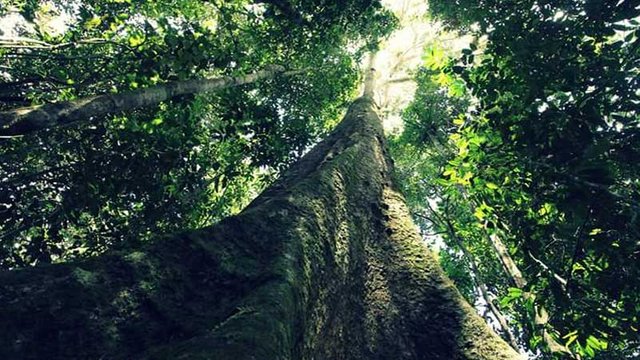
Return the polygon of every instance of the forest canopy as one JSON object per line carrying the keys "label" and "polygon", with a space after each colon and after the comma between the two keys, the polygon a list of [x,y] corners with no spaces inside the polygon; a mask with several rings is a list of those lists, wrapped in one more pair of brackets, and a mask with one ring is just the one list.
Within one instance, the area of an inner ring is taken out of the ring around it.
{"label": "forest canopy", "polygon": [[[10,272],[25,268],[90,259],[109,251],[132,249],[164,234],[206,227],[239,212],[333,129],[359,92],[368,53],[383,53],[409,20],[430,32],[419,44],[420,65],[406,69],[407,79],[416,89],[402,94],[402,107],[377,98],[382,115],[398,114],[402,124],[387,133],[397,181],[425,241],[433,244],[442,267],[464,297],[514,349],[535,359],[631,359],[640,357],[640,163],[640,2],[635,0],[533,1],[458,1],[290,0],[226,1],[158,0],[22,1],[0,0],[0,271]],[[97,96],[134,95],[145,89],[161,89],[202,79],[224,79],[230,84],[213,91],[184,93],[127,111],[108,111],[76,121],[44,126],[22,133],[10,130],[27,110],[45,104],[80,104]],[[271,69],[279,69],[258,80],[241,82],[237,79]],[[411,15],[407,8],[426,5],[427,11]],[[397,81],[377,79],[380,88]],[[391,57],[402,67],[403,56]]]}

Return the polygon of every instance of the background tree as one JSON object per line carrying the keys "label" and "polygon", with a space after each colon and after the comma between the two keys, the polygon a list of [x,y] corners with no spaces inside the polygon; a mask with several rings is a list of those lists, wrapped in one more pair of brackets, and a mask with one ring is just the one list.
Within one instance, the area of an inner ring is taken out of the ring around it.
{"label": "background tree", "polygon": [[[492,304],[508,315],[512,328],[528,348],[542,350],[547,358],[575,356],[609,359],[637,356],[638,286],[639,225],[637,219],[639,170],[634,160],[638,150],[638,3],[633,1],[611,2],[590,1],[514,2],[430,2],[432,12],[454,28],[472,32],[476,38],[461,54],[443,54],[442,45],[434,44],[425,51],[425,67],[418,75],[420,87],[415,101],[405,112],[406,131],[397,141],[395,158],[404,163],[405,191],[426,232],[440,231],[447,245],[441,256],[446,269],[470,300],[481,297],[478,281],[489,283],[489,293],[496,298]],[[522,278],[504,266],[504,258],[510,259]],[[464,264],[479,263],[476,268]]]}
{"label": "background tree", "polygon": [[[174,81],[222,76],[243,76],[268,64],[282,64],[289,68],[311,68],[306,77],[271,80],[213,94],[177,97],[155,107],[119,114],[75,126],[52,129],[33,135],[2,140],[0,173],[1,264],[4,269],[94,255],[108,248],[133,245],[162,232],[207,225],[238,211],[284,168],[299,156],[337,121],[343,105],[351,96],[357,76],[354,54],[371,38],[379,36],[393,25],[393,19],[373,1],[346,2],[344,12],[309,1],[295,11],[310,20],[301,25],[294,19],[284,18],[272,5],[238,1],[191,2],[97,1],[78,4],[28,2],[17,8],[26,20],[25,32],[3,37],[0,45],[3,67],[4,110],[25,104],[64,101],[107,92],[119,93]],[[67,26],[57,30],[48,28],[45,19],[50,13],[66,19]],[[383,19],[369,26],[369,18]],[[344,50],[349,42],[354,50]]]}

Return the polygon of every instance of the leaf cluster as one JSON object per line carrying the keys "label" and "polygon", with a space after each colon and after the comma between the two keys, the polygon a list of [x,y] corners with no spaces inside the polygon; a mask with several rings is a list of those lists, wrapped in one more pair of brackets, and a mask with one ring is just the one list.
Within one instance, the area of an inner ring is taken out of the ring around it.
{"label": "leaf cluster", "polygon": [[[418,76],[418,96],[405,115],[409,125],[398,142],[399,158],[410,147],[429,156],[418,157],[427,163],[414,173],[405,170],[409,189],[420,189],[412,183],[420,182],[426,189],[409,193],[416,212],[430,218],[422,224],[443,234],[449,258],[467,252],[466,262],[474,261],[482,266],[469,270],[470,283],[456,270],[450,272],[470,295],[484,282],[499,301],[494,301],[511,320],[510,327],[528,349],[541,350],[550,358],[567,356],[567,352],[587,358],[615,358],[638,345],[640,237],[640,170],[637,165],[640,93],[639,80],[640,9],[636,2],[575,1],[460,1],[454,2],[431,1],[432,12],[451,27],[474,32],[476,39],[458,55],[447,57],[433,47],[426,50],[424,72],[431,72],[431,76]],[[506,269],[492,239],[500,238],[527,284],[517,287],[513,274]],[[456,109],[449,104],[467,99],[470,107]],[[444,89],[428,98],[421,91],[433,94],[433,87]],[[540,309],[545,309],[547,319],[541,320]],[[459,82],[467,89],[461,94]]]}
{"label": "leaf cluster", "polygon": [[[0,39],[1,78],[0,109],[68,100],[96,94],[132,90],[170,81],[231,75],[243,75],[272,64],[281,64],[290,69],[308,69],[305,74],[244,85],[216,93],[182,96],[152,107],[40,132],[26,136],[0,140],[0,268],[14,268],[95,255],[111,248],[129,247],[162,233],[207,226],[239,210],[334,125],[347,101],[352,97],[358,75],[354,54],[375,38],[389,31],[394,20],[376,1],[356,0],[344,2],[342,9],[326,1],[221,1],[163,0],[159,1],[117,0],[96,0],[70,4],[64,1],[15,3],[10,6],[22,14],[25,26],[14,29],[19,35]],[[51,29],[46,19],[64,18],[67,24],[61,29]],[[370,18],[385,20],[373,27]]]}

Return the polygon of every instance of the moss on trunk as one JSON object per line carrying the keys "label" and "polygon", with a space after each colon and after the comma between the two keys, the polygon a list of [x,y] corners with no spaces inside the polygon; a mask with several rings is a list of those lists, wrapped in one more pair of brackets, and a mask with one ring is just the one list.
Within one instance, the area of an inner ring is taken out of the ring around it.
{"label": "moss on trunk", "polygon": [[317,359],[515,359],[518,355],[496,336],[463,300],[424,245],[410,219],[403,200],[391,183],[392,169],[379,120],[368,97],[356,100],[337,129],[237,216],[225,220],[214,227],[160,238],[134,253],[111,253],[83,263],[48,266],[0,274],[0,358],[95,359]]}

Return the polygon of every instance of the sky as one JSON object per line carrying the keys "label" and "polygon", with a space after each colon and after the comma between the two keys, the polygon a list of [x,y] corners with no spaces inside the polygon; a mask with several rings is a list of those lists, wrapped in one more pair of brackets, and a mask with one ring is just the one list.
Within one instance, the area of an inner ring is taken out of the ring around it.
{"label": "sky", "polygon": [[376,72],[376,90],[375,99],[379,106],[386,133],[399,133],[402,129],[402,121],[399,113],[412,101],[416,88],[412,75],[422,63],[424,48],[433,43],[446,43],[446,47],[454,51],[459,51],[471,41],[469,37],[459,37],[454,34],[443,32],[441,24],[429,19],[427,2],[423,0],[382,0],[383,5],[393,11],[399,20],[400,26],[382,45],[376,56],[375,66]]}

